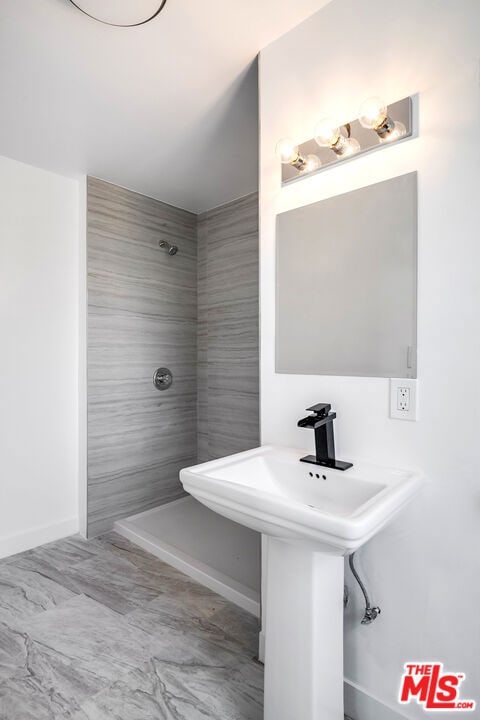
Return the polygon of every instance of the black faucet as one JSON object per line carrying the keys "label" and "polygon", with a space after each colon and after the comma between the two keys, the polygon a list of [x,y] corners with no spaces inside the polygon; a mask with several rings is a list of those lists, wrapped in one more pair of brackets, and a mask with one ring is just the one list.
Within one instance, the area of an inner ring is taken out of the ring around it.
{"label": "black faucet", "polygon": [[308,455],[300,459],[303,462],[310,463],[340,470],[345,470],[352,467],[352,463],[336,460],[334,438],[333,421],[336,417],[336,413],[331,411],[331,404],[320,403],[306,409],[313,414],[298,421],[297,425],[300,427],[310,427],[314,429],[315,435],[315,440],[316,456]]}

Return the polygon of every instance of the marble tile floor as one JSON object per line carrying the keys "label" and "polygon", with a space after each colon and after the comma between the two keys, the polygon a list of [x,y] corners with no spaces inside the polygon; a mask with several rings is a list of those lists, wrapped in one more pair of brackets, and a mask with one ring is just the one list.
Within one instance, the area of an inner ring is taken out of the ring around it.
{"label": "marble tile floor", "polygon": [[262,720],[263,667],[253,659],[257,652],[258,626],[255,618],[114,533],[89,541],[76,536],[40,547],[0,561],[0,720]]}

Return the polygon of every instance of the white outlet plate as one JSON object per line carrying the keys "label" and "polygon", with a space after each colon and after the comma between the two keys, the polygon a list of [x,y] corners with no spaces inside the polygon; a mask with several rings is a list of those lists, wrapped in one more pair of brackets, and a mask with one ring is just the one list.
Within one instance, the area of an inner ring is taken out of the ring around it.
{"label": "white outlet plate", "polygon": [[397,419],[415,421],[418,419],[417,388],[417,380],[405,378],[390,378],[390,418]]}

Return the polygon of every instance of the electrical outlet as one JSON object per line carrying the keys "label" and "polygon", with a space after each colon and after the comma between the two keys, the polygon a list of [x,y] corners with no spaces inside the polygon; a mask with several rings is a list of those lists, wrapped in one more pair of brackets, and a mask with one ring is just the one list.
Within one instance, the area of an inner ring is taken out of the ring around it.
{"label": "electrical outlet", "polygon": [[404,412],[409,412],[410,408],[410,388],[402,386],[403,387],[397,387],[397,410]]}
{"label": "electrical outlet", "polygon": [[390,378],[390,418],[414,421],[417,421],[417,380],[404,378]]}

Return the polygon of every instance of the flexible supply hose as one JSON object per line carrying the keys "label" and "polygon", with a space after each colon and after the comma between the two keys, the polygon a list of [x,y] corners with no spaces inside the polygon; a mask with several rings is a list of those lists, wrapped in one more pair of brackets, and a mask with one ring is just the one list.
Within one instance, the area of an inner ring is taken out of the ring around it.
{"label": "flexible supply hose", "polygon": [[367,591],[354,565],[354,557],[355,553],[352,553],[349,557],[349,565],[353,575],[360,587],[365,599],[365,611],[363,619],[361,620],[361,624],[369,624],[375,620],[381,612],[381,610],[378,606],[372,607],[370,601]]}

